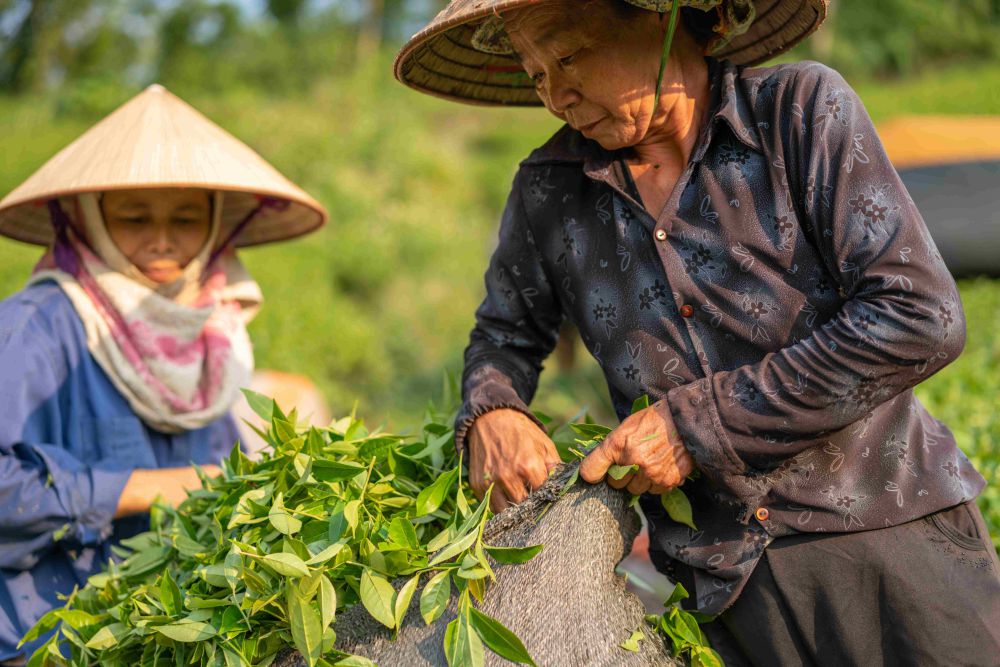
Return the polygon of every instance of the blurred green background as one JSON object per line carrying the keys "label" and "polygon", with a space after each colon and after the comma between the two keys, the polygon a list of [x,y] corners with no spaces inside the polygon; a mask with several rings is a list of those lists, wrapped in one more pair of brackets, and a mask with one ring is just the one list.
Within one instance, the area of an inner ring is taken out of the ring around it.
{"label": "blurred green background", "polygon": [[[483,290],[481,277],[493,244],[498,218],[518,161],[558,127],[544,111],[476,108],[446,103],[405,89],[390,76],[394,50],[444,3],[436,0],[0,0],[0,192],[6,193],[91,124],[152,82],[162,83],[251,146],[328,207],[332,222],[321,232],[300,240],[241,253],[266,295],[266,306],[251,327],[259,366],[304,374],[319,384],[335,415],[348,412],[356,401],[369,422],[400,429],[416,422],[427,400],[438,395],[444,371],[460,372],[462,352]],[[817,58],[840,70],[858,91],[877,123],[902,113],[1000,114],[1000,0],[833,0],[830,20],[816,36],[784,59]],[[963,357],[917,389],[922,401],[955,431],[960,444],[991,483],[981,499],[995,536],[1000,536],[1000,491],[998,487],[1000,363],[1000,280],[962,280],[969,335]],[[533,406],[557,418],[568,418],[585,406],[601,421],[613,420],[602,378],[581,348],[571,369],[551,362]],[[0,239],[0,299],[19,289],[41,252],[38,248]]]}

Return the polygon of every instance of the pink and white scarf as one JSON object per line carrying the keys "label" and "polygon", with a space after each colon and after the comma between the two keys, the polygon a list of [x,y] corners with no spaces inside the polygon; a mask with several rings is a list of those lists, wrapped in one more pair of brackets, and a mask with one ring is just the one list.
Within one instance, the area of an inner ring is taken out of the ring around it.
{"label": "pink and white scarf", "polygon": [[169,284],[159,284],[149,280],[121,254],[108,235],[95,195],[78,195],[76,212],[89,244],[83,242],[72,228],[66,237],[77,261],[58,261],[55,248],[44,256],[27,284],[53,279],[67,295],[83,323],[89,351],[139,417],[152,428],[167,433],[198,429],[226,414],[238,398],[240,387],[248,387],[254,367],[253,352],[246,325],[257,311],[263,298],[256,283],[251,279],[230,248],[206,266],[218,238],[222,193],[215,193],[212,228],[204,250],[185,268],[183,277]]}

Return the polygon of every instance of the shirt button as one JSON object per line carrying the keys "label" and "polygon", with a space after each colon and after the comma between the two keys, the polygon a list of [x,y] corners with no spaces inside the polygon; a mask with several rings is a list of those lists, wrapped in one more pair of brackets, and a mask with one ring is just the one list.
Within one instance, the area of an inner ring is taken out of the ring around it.
{"label": "shirt button", "polygon": [[769,512],[766,508],[762,507],[756,510],[755,515],[756,519],[761,522],[767,521],[769,517]]}
{"label": "shirt button", "polygon": [[694,313],[694,309],[690,304],[685,304],[680,307],[680,313],[683,317],[688,318],[692,317]]}
{"label": "shirt button", "polygon": [[655,232],[655,238],[659,241],[664,241],[667,237],[667,232],[663,229],[657,229]]}

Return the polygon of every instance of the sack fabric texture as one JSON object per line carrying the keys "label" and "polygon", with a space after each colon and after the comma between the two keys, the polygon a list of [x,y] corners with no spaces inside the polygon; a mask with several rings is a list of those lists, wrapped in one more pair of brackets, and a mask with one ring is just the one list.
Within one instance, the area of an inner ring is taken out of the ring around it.
{"label": "sack fabric texture", "polygon": [[[603,484],[591,485],[579,481],[562,496],[560,491],[576,466],[564,466],[526,500],[490,519],[484,532],[485,543],[496,546],[529,546],[543,543],[544,549],[526,564],[494,566],[498,580],[489,586],[481,610],[497,619],[518,635],[537,664],[549,667],[600,667],[679,666],[657,635],[647,629],[636,653],[619,647],[633,631],[644,626],[644,607],[638,598],[626,589],[624,579],[615,573],[615,567],[628,552],[641,526],[628,494]],[[447,613],[430,627],[423,623],[415,599],[394,642],[389,632],[358,605],[338,616],[335,626],[338,648],[372,659],[378,665],[416,667],[426,665],[443,666],[447,664],[443,650],[444,629],[456,615],[457,595]],[[301,667],[305,663],[293,652],[276,660],[275,667]],[[495,666],[512,664],[487,649],[485,664]]]}

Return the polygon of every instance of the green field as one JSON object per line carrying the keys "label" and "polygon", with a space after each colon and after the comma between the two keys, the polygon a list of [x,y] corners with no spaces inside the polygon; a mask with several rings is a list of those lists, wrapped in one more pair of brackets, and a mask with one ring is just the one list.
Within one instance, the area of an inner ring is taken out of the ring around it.
{"label": "green field", "polygon": [[[176,90],[204,113],[252,146],[329,207],[332,221],[324,231],[302,240],[243,252],[243,258],[262,287],[268,302],[251,328],[259,366],[307,374],[321,386],[335,413],[347,413],[358,400],[359,412],[392,428],[415,423],[423,404],[438,393],[444,371],[460,371],[461,354],[482,290],[482,273],[493,242],[497,220],[518,161],[558,127],[541,110],[492,110],[453,105],[412,93],[390,79],[387,59],[366,69],[321,80],[291,98],[235,87],[214,95]],[[1000,537],[1000,490],[997,486],[1000,432],[996,408],[1000,387],[1000,345],[993,333],[1000,328],[1000,282],[981,280],[961,283],[968,324],[968,343],[963,357],[918,389],[921,399],[951,428],[991,485],[981,498],[995,535]],[[90,124],[136,91],[74,89],[49,98],[0,97],[0,191],[7,192]],[[939,71],[903,82],[852,81],[877,122],[901,113],[1000,113],[1000,64]],[[601,419],[610,419],[606,392],[593,364],[584,359],[571,374],[546,373],[535,406],[559,419],[569,417],[586,404]],[[40,253],[37,248],[0,240],[0,298],[18,290]]]}

